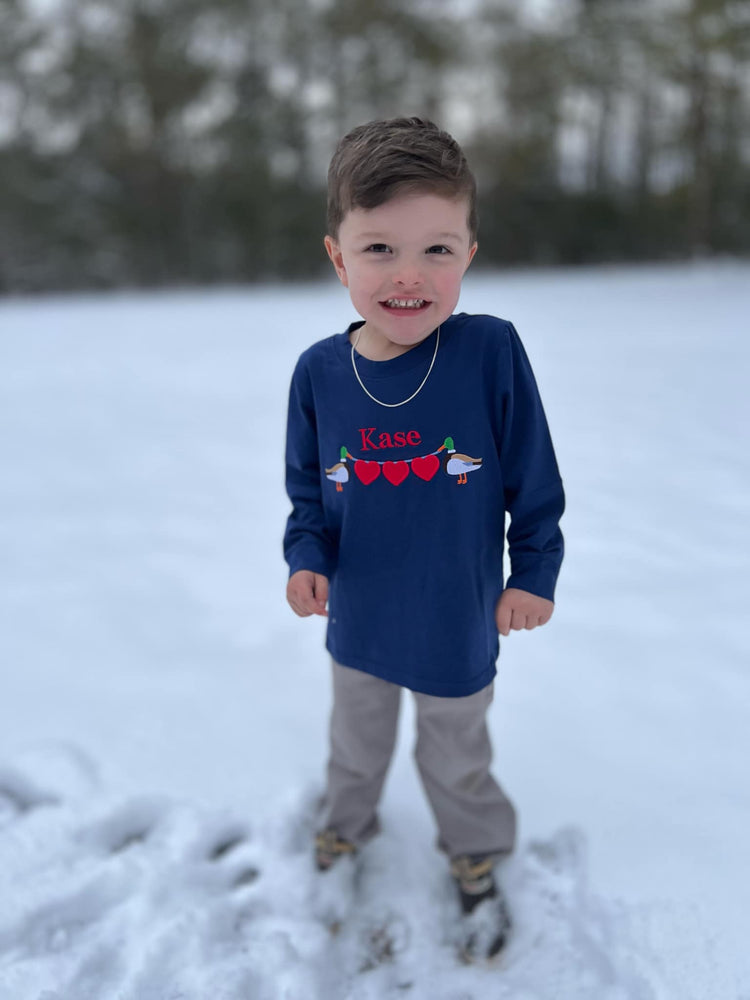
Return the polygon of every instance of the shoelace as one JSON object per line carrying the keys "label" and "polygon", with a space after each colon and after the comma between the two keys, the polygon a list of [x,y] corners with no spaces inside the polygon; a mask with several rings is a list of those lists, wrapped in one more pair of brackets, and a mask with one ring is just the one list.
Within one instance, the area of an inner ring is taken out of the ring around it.
{"label": "shoelace", "polygon": [[486,858],[475,860],[468,856],[462,856],[453,860],[451,864],[451,874],[459,881],[462,891],[473,896],[489,891],[493,883],[493,862],[491,858]]}
{"label": "shoelace", "polygon": [[334,857],[340,855],[354,853],[356,849],[353,844],[338,837],[338,834],[332,830],[327,830],[317,834],[315,842],[316,850],[320,853]]}

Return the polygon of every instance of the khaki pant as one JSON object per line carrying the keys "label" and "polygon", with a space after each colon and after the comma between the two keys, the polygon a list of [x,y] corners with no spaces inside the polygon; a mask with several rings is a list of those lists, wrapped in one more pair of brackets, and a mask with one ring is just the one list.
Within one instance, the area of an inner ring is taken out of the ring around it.
{"label": "khaki pant", "polygon": [[[439,829],[438,846],[452,858],[462,855],[503,855],[514,849],[516,822],[514,807],[490,773],[492,751],[486,724],[486,713],[493,699],[493,684],[468,697],[440,697],[414,693],[417,713],[417,738],[414,753],[419,775]],[[377,807],[395,744],[402,687],[333,662],[333,708],[331,717],[327,791],[323,821],[325,827],[334,829],[341,837],[361,845],[379,830]]]}

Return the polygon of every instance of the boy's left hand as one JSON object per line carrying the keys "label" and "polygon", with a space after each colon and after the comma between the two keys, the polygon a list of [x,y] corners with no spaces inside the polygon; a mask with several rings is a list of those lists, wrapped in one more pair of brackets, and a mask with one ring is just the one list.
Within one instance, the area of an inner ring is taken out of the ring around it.
{"label": "boy's left hand", "polygon": [[496,607],[495,616],[498,631],[502,636],[507,636],[511,630],[531,629],[547,623],[551,617],[554,609],[554,602],[522,590],[514,588],[508,588],[502,594]]}

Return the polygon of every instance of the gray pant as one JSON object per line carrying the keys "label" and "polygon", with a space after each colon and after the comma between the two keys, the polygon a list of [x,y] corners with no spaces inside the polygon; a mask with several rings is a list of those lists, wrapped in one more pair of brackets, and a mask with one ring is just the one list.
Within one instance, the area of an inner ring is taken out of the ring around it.
{"label": "gray pant", "polygon": [[[439,829],[438,846],[452,858],[462,855],[502,855],[514,849],[516,820],[513,806],[489,771],[492,753],[485,717],[493,698],[493,684],[468,697],[437,697],[414,692],[417,712],[417,739],[414,753],[418,771]],[[330,753],[323,825],[356,844],[364,843],[379,830],[377,807],[395,744],[402,687],[333,662],[333,706],[330,728]]]}

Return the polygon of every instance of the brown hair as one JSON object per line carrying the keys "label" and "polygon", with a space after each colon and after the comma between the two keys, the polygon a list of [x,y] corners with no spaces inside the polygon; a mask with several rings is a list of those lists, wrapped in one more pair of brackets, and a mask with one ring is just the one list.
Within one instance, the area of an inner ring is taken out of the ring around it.
{"label": "brown hair", "polygon": [[453,198],[466,197],[469,207],[467,220],[472,242],[476,239],[478,220],[476,204],[476,182],[461,148],[452,136],[430,121],[416,117],[373,121],[354,128],[342,138],[331,161],[328,174],[328,234],[336,240],[340,225],[348,211],[354,208],[371,209],[383,204],[398,194],[409,192],[430,192]]}

